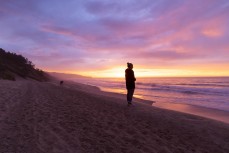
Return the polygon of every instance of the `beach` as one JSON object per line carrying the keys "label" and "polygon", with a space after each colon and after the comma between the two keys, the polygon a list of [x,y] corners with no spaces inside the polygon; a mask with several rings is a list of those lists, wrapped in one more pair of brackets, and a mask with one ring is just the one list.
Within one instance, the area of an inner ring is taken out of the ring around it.
{"label": "beach", "polygon": [[150,153],[229,153],[229,124],[227,123],[198,116],[160,108],[152,106],[152,102],[136,99],[134,105],[128,107],[125,100],[125,95],[102,92],[97,87],[85,85],[78,83],[64,83],[62,87],[56,82],[40,82],[24,80],[14,81],[4,81],[0,79],[0,152],[35,153],[95,153],[99,152],[110,153],[139,153],[143,152]]}

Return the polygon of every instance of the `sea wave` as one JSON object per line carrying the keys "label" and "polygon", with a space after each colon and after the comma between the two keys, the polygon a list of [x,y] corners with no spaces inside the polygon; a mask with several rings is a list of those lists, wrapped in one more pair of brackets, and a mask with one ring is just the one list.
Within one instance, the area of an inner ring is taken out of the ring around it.
{"label": "sea wave", "polygon": [[212,87],[211,85],[207,85],[199,84],[201,85],[193,84],[158,84],[152,83],[154,84],[146,84],[142,83],[141,85],[139,84],[138,83],[137,89],[146,90],[160,91],[169,92],[176,92],[184,94],[197,94],[214,95],[225,96],[229,95],[229,86],[219,86],[221,87],[217,86]]}

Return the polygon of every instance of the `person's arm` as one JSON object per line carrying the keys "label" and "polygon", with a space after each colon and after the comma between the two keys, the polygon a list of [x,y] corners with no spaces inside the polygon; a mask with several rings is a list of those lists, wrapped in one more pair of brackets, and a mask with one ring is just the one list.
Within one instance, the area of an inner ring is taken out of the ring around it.
{"label": "person's arm", "polygon": [[136,81],[136,79],[134,75],[134,72],[133,69],[130,76],[132,77],[130,77],[131,81]]}

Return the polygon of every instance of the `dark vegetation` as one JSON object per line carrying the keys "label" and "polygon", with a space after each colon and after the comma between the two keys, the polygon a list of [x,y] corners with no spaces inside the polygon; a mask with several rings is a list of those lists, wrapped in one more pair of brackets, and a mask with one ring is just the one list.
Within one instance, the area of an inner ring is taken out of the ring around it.
{"label": "dark vegetation", "polygon": [[15,54],[17,53],[7,52],[0,48],[0,79],[13,80],[15,81],[17,76],[21,77],[25,79],[30,78],[39,81],[48,81],[49,79],[49,78],[48,74],[37,68],[35,68],[35,65],[30,61],[26,58],[21,55]]}

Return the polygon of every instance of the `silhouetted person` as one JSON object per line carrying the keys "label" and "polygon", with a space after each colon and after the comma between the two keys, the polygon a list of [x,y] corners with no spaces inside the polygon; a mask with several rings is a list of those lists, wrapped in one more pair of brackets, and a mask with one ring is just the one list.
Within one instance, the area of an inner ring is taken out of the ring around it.
{"label": "silhouetted person", "polygon": [[127,63],[127,67],[128,67],[125,71],[126,86],[127,92],[127,99],[128,105],[132,104],[132,98],[134,93],[135,87],[135,83],[136,79],[134,73],[133,69],[132,71],[133,67],[133,64],[131,63]]}
{"label": "silhouetted person", "polygon": [[63,85],[64,81],[60,81],[60,85]]}

